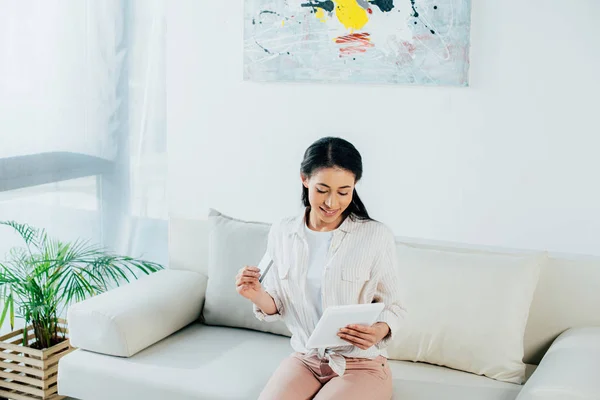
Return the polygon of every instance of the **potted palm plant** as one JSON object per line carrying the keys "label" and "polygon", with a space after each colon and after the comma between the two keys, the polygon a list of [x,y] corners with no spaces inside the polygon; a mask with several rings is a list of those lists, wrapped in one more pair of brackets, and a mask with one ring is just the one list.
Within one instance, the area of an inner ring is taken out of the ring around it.
{"label": "potted palm plant", "polygon": [[[45,230],[12,221],[0,221],[0,225],[13,229],[23,241],[23,246],[11,248],[6,260],[0,262],[0,295],[3,302],[0,317],[0,327],[9,318],[11,330],[9,334],[0,337],[0,395],[12,399],[58,399],[56,383],[59,358],[73,350],[69,343],[66,322],[60,317],[70,304],[101,293],[137,277],[137,273],[149,274],[164,268],[159,264],[127,256],[115,255],[98,246],[83,240],[65,243],[50,237]],[[15,330],[15,317],[23,318],[24,328]]]}

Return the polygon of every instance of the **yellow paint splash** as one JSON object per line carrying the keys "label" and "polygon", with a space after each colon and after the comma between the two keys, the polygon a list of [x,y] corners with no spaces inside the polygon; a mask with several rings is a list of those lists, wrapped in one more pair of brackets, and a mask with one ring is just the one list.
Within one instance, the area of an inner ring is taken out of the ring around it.
{"label": "yellow paint splash", "polygon": [[282,28],[285,24],[285,20],[282,20],[281,24]]}
{"label": "yellow paint splash", "polygon": [[321,8],[320,8],[316,11],[315,15],[318,20],[324,23],[328,21],[327,20],[324,10]]}
{"label": "yellow paint splash", "polygon": [[368,21],[368,12],[358,4],[356,0],[336,0],[336,15],[339,21],[348,29],[352,31],[362,29]]}

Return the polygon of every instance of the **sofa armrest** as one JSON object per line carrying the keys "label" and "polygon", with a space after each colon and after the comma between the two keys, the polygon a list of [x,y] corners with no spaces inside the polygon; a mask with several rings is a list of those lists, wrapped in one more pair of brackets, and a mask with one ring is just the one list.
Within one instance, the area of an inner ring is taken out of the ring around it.
{"label": "sofa armrest", "polygon": [[99,353],[116,356],[129,357],[159,341],[198,319],[203,305],[207,279],[204,275],[195,272],[178,270],[162,270],[71,306],[68,311],[67,318],[71,344],[75,347]]}
{"label": "sofa armrest", "polygon": [[587,327],[570,329],[562,333],[554,342],[531,377],[524,386],[516,400],[600,400],[600,327]]}

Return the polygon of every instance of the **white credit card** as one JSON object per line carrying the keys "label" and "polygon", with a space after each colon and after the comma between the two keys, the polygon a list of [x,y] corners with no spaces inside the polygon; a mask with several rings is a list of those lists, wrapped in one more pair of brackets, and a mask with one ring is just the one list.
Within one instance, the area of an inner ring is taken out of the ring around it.
{"label": "white credit card", "polygon": [[259,268],[261,276],[259,278],[259,282],[263,283],[262,282],[265,276],[271,267],[273,263],[273,261],[269,255],[267,251],[259,263],[257,267]]}

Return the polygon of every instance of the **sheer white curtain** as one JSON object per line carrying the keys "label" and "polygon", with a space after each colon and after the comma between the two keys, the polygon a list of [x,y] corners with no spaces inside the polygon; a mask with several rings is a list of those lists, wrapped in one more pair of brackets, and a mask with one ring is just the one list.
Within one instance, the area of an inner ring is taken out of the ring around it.
{"label": "sheer white curtain", "polygon": [[[66,241],[81,237],[102,244],[119,253],[147,258],[167,265],[166,133],[165,128],[165,17],[164,0],[0,0],[0,220],[16,220],[47,229],[50,234]],[[0,227],[0,261],[17,239],[5,228]]]}

